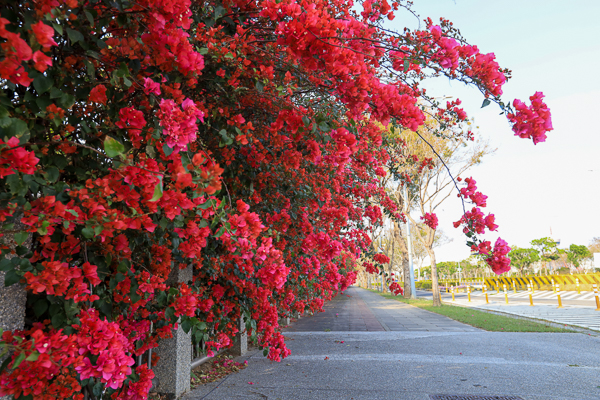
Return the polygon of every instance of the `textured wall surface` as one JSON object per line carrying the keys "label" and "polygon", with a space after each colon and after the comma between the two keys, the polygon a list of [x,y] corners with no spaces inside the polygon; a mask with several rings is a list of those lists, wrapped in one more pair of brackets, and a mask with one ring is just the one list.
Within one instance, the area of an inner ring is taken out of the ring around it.
{"label": "textured wall surface", "polygon": [[[0,328],[7,330],[23,329],[24,325],[26,298],[26,292],[24,286],[20,284],[14,284],[9,287],[5,287],[5,272],[0,272]],[[16,247],[12,234],[6,234],[2,239],[13,251]],[[31,237],[29,237],[23,245],[29,247],[31,246]],[[8,400],[9,396],[1,396],[0,400]],[[8,255],[7,258],[11,258],[15,255]],[[15,224],[16,228],[23,225]],[[5,359],[1,358],[0,363]]]}
{"label": "textured wall surface", "polygon": [[[159,393],[166,394],[171,398],[175,398],[190,390],[190,375],[191,371],[190,367],[192,355],[191,335],[185,333],[181,328],[173,332],[173,338],[161,341],[159,346],[155,351],[160,358],[156,366],[153,368],[158,384],[155,390]],[[192,268],[191,266],[183,270],[175,267],[170,276],[167,282],[171,284],[182,282],[187,282],[192,280]]]}

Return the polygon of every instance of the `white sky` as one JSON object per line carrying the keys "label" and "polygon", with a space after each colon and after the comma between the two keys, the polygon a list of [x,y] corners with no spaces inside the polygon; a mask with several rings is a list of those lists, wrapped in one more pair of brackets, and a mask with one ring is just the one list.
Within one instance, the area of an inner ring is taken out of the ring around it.
{"label": "white sky", "polygon": [[[422,18],[430,17],[436,22],[442,16],[453,22],[470,44],[477,45],[482,53],[494,52],[500,65],[512,69],[513,77],[504,87],[504,102],[519,98],[529,105],[529,96],[540,90],[546,95],[545,101],[551,110],[554,130],[549,133],[547,141],[534,146],[532,141],[513,136],[509,124],[495,104],[480,110],[483,99],[478,90],[442,80],[426,86],[430,95],[448,95],[460,98],[469,116],[474,117],[481,136],[490,139],[491,146],[499,149],[471,172],[479,187],[488,197],[486,212],[496,214],[496,223],[500,226],[497,234],[488,234],[487,238],[494,242],[498,234],[512,246],[529,247],[530,240],[550,235],[551,228],[555,240],[561,239],[560,248],[568,247],[571,243],[588,245],[593,237],[600,237],[600,121],[596,120],[600,113],[600,0],[506,0],[499,2],[484,0],[416,0],[414,8]],[[437,261],[457,261],[469,256],[463,233],[452,227],[452,222],[461,218],[460,200],[452,195],[438,213],[441,227],[454,241],[436,250]],[[398,17],[388,25],[399,31],[404,26],[417,27],[416,19],[398,11]]]}

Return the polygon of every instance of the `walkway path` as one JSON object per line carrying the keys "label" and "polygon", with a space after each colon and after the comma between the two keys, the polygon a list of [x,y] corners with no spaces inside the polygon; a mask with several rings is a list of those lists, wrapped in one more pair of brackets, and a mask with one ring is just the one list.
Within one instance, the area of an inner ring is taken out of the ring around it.
{"label": "walkway path", "polygon": [[303,318],[290,326],[287,332],[312,331],[310,332],[337,331],[424,331],[449,332],[471,332],[479,330],[468,325],[463,324],[444,316],[414,307],[401,302],[388,300],[374,293],[357,288],[351,288],[335,298],[324,306],[325,311],[309,318]]}
{"label": "walkway path", "polygon": [[600,398],[600,337],[576,333],[515,333],[482,331],[397,302],[358,288],[351,288],[326,305],[326,312],[294,322],[284,334],[292,355],[279,363],[270,362],[258,351],[246,355],[249,363],[247,368],[224,379],[197,389],[186,396],[185,400],[215,399],[230,400],[252,399],[287,400],[299,399],[394,400],[426,400],[440,394],[493,396],[529,400],[584,400]]}

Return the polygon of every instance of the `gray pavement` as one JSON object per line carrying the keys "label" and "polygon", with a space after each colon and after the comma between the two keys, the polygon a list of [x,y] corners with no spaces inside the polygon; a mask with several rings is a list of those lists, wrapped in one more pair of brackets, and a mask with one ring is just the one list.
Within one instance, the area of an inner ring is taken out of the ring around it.
{"label": "gray pavement", "polygon": [[414,399],[425,400],[436,394],[504,396],[517,396],[525,400],[558,399],[600,399],[600,337],[575,333],[521,333],[487,332],[454,321],[448,322],[434,314],[386,299],[362,289],[351,288],[326,305],[327,312],[295,321],[284,334],[292,355],[279,363],[272,362],[262,356],[262,351],[253,352],[242,358],[250,361],[247,368],[220,381],[198,388],[185,396],[185,400],[216,399],[357,399]]}

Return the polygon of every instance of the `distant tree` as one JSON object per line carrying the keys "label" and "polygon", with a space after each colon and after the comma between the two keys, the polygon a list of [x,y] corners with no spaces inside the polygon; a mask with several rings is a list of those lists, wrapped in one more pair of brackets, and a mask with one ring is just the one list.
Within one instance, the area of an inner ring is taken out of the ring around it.
{"label": "distant tree", "polygon": [[472,254],[467,258],[461,261],[460,260],[460,264],[469,277],[475,278],[480,274],[482,278],[484,273],[487,268],[487,265],[484,260],[485,259],[485,255],[476,254]]}
{"label": "distant tree", "polygon": [[537,249],[531,248],[520,248],[516,246],[511,246],[512,250],[508,255],[511,260],[511,266],[518,270],[522,275],[525,270],[529,269],[532,264],[540,260],[540,253]]}
{"label": "distant tree", "polygon": [[600,237],[594,237],[588,246],[589,251],[593,254],[594,253],[600,253]]}
{"label": "distant tree", "polygon": [[442,261],[444,262],[440,262],[436,263],[437,270],[439,275],[448,278],[457,273],[459,264],[455,261]]}
{"label": "distant tree", "polygon": [[583,245],[579,245],[571,244],[569,248],[566,252],[568,261],[578,268],[580,266],[581,262],[587,259],[592,259],[592,254],[588,248]]}
{"label": "distant tree", "polygon": [[[453,194],[455,189],[455,182],[452,176],[459,177],[473,167],[481,163],[483,157],[496,151],[487,142],[481,141],[472,143],[466,138],[458,140],[449,139],[448,132],[441,129],[434,120],[428,120],[424,126],[419,129],[419,136],[407,130],[398,133],[405,145],[398,147],[392,157],[403,159],[408,155],[407,151],[414,155],[419,162],[399,165],[397,169],[390,171],[394,177],[394,181],[399,183],[393,194],[404,215],[410,220],[413,227],[420,232],[414,235],[426,251],[431,264],[432,273],[433,306],[441,306],[441,298],[437,282],[438,276],[437,265],[434,248],[436,243],[438,220],[435,213],[445,200]],[[410,211],[417,211],[420,215],[420,220],[412,215]],[[397,136],[398,132],[390,131],[390,136]]]}
{"label": "distant tree", "polygon": [[539,251],[541,260],[544,264],[544,267],[546,267],[548,262],[558,260],[560,257],[560,253],[556,242],[552,238],[548,237],[544,237],[542,238],[533,240],[530,242],[533,248]]}

